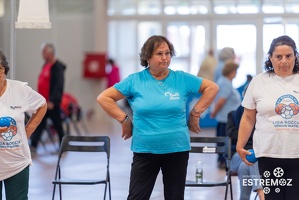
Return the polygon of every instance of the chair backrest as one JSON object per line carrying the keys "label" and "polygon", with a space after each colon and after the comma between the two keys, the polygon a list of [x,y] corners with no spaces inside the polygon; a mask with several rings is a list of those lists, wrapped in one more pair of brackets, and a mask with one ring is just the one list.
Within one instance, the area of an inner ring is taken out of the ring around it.
{"label": "chair backrest", "polygon": [[60,150],[60,157],[63,152],[69,151],[82,152],[106,152],[107,156],[107,158],[110,158],[110,138],[107,136],[77,136],[65,135],[63,138]]}
{"label": "chair backrest", "polygon": [[231,141],[229,137],[191,137],[190,139],[191,149],[190,153],[213,153],[213,154],[217,153],[226,155],[227,159],[230,160],[231,160]]}

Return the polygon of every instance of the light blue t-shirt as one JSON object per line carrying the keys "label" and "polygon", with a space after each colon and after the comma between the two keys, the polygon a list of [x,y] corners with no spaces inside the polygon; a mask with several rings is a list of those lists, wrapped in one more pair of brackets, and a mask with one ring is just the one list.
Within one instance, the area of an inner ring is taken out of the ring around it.
{"label": "light blue t-shirt", "polygon": [[218,81],[220,77],[223,77],[222,73],[225,63],[223,61],[219,60],[216,66],[214,73],[214,81],[217,82],[218,82]]}
{"label": "light blue t-shirt", "polygon": [[219,87],[219,91],[215,99],[216,103],[220,97],[221,98],[227,99],[224,105],[218,113],[217,113],[215,118],[218,122],[225,123],[227,122],[227,116],[229,112],[235,110],[240,106],[241,102],[241,97],[238,91],[233,86],[231,81],[227,78],[223,76],[221,76],[218,81],[217,84]]}
{"label": "light blue t-shirt", "polygon": [[186,120],[186,103],[189,95],[198,93],[199,90],[202,83],[202,79],[182,71],[175,71],[171,70],[166,78],[162,80],[157,80],[150,74],[148,69],[130,75],[125,79],[113,86],[126,97],[133,111],[133,132],[131,148],[132,151],[138,153],[148,153],[161,154],[186,151],[190,151],[190,139],[189,132]]}

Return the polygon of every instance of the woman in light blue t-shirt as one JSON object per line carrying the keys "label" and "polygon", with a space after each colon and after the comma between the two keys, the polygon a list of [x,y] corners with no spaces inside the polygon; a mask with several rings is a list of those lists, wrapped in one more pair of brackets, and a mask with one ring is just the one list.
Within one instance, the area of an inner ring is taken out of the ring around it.
{"label": "woman in light blue t-shirt", "polygon": [[[215,104],[214,108],[211,113],[211,118],[215,118],[217,122],[216,133],[217,136],[226,136],[226,131],[227,117],[229,112],[237,109],[238,107],[241,103],[241,97],[237,90],[234,88],[232,82],[235,77],[236,76],[239,65],[232,60],[230,60],[226,62],[222,71],[222,75],[217,81],[218,87],[219,85],[219,92],[216,97],[215,100]],[[225,157],[221,154],[219,154],[218,159],[218,167],[224,169],[225,169],[226,165],[225,162]]]}
{"label": "woman in light blue t-shirt", "polygon": [[[146,68],[142,71],[131,74],[125,79],[104,91],[98,96],[97,101],[109,115],[120,122],[122,126],[122,137],[125,139],[132,137],[131,149],[134,153],[130,182],[128,199],[145,200],[149,199],[155,183],[156,178],[160,170],[162,170],[164,187],[164,196],[166,200],[183,200],[187,166],[189,156],[190,144],[189,130],[196,133],[200,132],[199,122],[200,114],[208,107],[215,97],[218,91],[218,86],[209,80],[203,79],[182,71],[174,71],[168,68],[172,58],[175,54],[174,47],[166,37],[153,35],[146,41],[141,49],[140,57],[141,65]],[[186,121],[186,103],[189,95],[193,95],[200,92],[202,95],[190,113],[189,122]],[[126,97],[133,112],[133,119],[131,119],[115,102]]]}

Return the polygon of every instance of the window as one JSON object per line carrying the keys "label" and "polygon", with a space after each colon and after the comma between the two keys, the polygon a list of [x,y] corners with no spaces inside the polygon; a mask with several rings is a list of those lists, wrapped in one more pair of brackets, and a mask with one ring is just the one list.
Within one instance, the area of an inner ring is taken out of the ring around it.
{"label": "window", "polygon": [[239,62],[240,65],[238,70],[237,75],[233,82],[234,87],[238,87],[242,85],[246,80],[246,75],[255,75],[256,73],[256,28],[254,25],[217,25],[217,49],[220,50],[225,47],[233,47],[236,55],[236,62]]}
{"label": "window", "polygon": [[[181,15],[212,14],[238,14],[271,13],[299,13],[299,6],[297,0],[265,0],[261,1],[255,0],[256,1],[248,0],[137,0],[108,0],[108,15],[155,15],[163,13],[167,15]],[[86,1],[80,0],[87,4],[92,4],[92,1]],[[65,1],[72,1],[70,0],[62,0]]]}
{"label": "window", "polygon": [[267,24],[263,26],[263,45],[264,55],[266,56],[267,53],[270,47],[270,45],[273,39],[284,34],[284,30],[283,25],[279,24]]}
{"label": "window", "polygon": [[5,12],[5,4],[4,0],[0,0],[0,17],[4,16]]}
{"label": "window", "polygon": [[265,24],[263,27],[263,39],[264,37],[263,44],[263,48],[265,56],[266,56],[267,52],[269,51],[270,45],[273,39],[280,36],[285,34],[291,37],[295,42],[298,47],[299,43],[298,42],[299,38],[299,25],[297,24],[286,24],[285,27],[281,24]]}
{"label": "window", "polygon": [[[299,13],[299,5],[297,0],[265,0],[261,1],[243,0],[144,0],[109,0],[108,5],[109,35],[109,54],[115,55],[120,62],[120,66],[125,65],[125,69],[122,77],[141,69],[139,61],[139,53],[141,46],[149,36],[156,34],[165,34],[174,45],[176,52],[176,56],[172,60],[171,68],[175,70],[183,70],[196,75],[199,69],[199,67],[207,52],[210,48],[214,48],[215,54],[217,57],[217,51],[226,46],[233,47],[240,62],[240,66],[237,76],[232,83],[236,88],[245,82],[247,74],[254,75],[261,72],[265,55],[273,38],[283,34],[287,34],[293,38],[299,46],[299,30],[297,22],[295,20],[299,17],[294,13]],[[262,15],[265,13],[279,13],[279,15]],[[286,19],[285,13],[288,14]],[[289,21],[292,18],[293,22]]]}
{"label": "window", "polygon": [[283,2],[279,0],[264,0],[263,6],[262,7],[262,11],[265,13],[283,13],[284,11],[284,9]]}
{"label": "window", "polygon": [[138,14],[142,15],[146,15],[146,14],[150,15],[154,15],[161,14],[161,3],[160,1],[144,0],[139,0],[138,3]]}
{"label": "window", "polygon": [[172,60],[171,68],[174,70],[178,70],[189,71],[189,67],[188,69],[189,64],[190,44],[190,28],[188,24],[182,23],[177,23],[173,22],[168,25],[167,30],[167,36],[169,40],[173,43],[176,53],[176,55]]}

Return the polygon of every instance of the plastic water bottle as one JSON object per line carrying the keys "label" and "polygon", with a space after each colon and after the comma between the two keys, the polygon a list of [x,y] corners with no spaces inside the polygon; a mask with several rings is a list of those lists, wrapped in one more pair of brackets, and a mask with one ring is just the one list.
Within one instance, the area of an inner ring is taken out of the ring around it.
{"label": "plastic water bottle", "polygon": [[195,173],[196,177],[196,183],[199,184],[203,183],[203,165],[201,161],[197,161],[196,168],[196,175]]}

